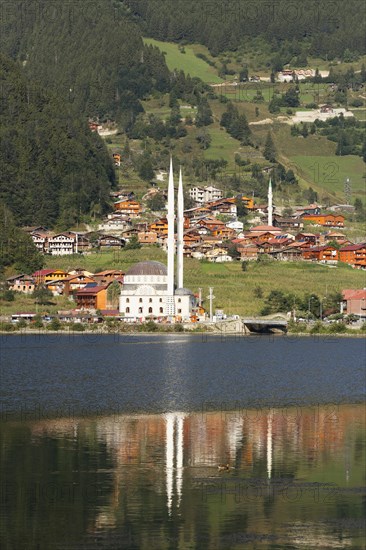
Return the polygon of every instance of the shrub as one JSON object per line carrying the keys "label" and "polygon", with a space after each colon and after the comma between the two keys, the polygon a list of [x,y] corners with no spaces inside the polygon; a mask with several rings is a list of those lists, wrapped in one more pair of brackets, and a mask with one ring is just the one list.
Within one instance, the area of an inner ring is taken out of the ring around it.
{"label": "shrub", "polygon": [[27,327],[27,323],[25,319],[22,318],[18,321],[17,326],[20,329],[25,328]]}
{"label": "shrub", "polygon": [[0,323],[0,331],[9,332],[13,332],[15,330],[15,326],[11,323],[6,323],[5,321],[4,323]]}
{"label": "shrub", "polygon": [[69,325],[69,329],[76,332],[81,332],[85,331],[85,326],[81,323],[72,323]]}
{"label": "shrub", "polygon": [[146,330],[148,332],[154,332],[158,331],[158,327],[156,323],[154,321],[150,320],[143,325],[142,325],[145,331]]}
{"label": "shrub", "polygon": [[54,318],[53,318],[51,322],[48,324],[47,328],[48,330],[52,330],[57,331],[61,329],[61,324],[60,320],[56,317]]}
{"label": "shrub", "polygon": [[333,334],[334,333],[343,333],[347,332],[347,328],[345,324],[343,323],[334,323],[330,325],[328,329],[328,332]]}
{"label": "shrub", "polygon": [[15,295],[14,291],[10,290],[5,290],[2,295],[2,299],[5,301],[11,302],[15,300]]}

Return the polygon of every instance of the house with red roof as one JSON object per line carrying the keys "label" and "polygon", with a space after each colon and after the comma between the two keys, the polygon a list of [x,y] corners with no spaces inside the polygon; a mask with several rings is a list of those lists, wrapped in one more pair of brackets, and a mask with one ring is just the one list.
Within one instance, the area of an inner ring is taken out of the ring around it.
{"label": "house with red roof", "polygon": [[348,315],[353,314],[358,316],[361,318],[366,318],[366,289],[361,289],[357,290],[351,289],[346,289],[342,291],[343,304],[342,302],[342,312]]}
{"label": "house with red roof", "polygon": [[103,310],[107,308],[107,285],[101,286],[95,285],[88,285],[84,288],[76,292],[76,300],[78,309],[96,309]]}

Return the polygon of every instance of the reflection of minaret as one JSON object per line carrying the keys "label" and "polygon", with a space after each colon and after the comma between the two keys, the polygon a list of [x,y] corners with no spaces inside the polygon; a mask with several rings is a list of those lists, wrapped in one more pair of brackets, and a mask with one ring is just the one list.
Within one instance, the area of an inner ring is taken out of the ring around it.
{"label": "reflection of minaret", "polygon": [[168,213],[167,217],[168,225],[167,248],[168,256],[168,262],[167,275],[168,279],[167,290],[167,315],[174,315],[174,259],[175,251],[174,228],[174,187],[173,174],[172,157],[170,160],[170,166],[168,190]]}
{"label": "reflection of minaret", "polygon": [[267,469],[268,479],[272,478],[271,477],[272,471],[272,428],[273,416],[273,412],[274,411],[270,410],[267,417]]}
{"label": "reflection of minaret", "polygon": [[273,222],[273,205],[272,186],[271,179],[269,180],[268,197],[268,226],[272,226]]}
{"label": "reflection of minaret", "polygon": [[167,497],[167,504],[169,515],[171,514],[172,505],[174,493],[174,481],[175,481],[177,500],[177,507],[179,507],[182,495],[183,475],[183,463],[184,451],[183,432],[185,415],[182,413],[168,413],[166,416],[166,475]]}
{"label": "reflection of minaret", "polygon": [[177,210],[177,288],[183,288],[183,237],[184,215],[184,201],[183,192],[182,173],[180,168],[179,181],[178,193]]}
{"label": "reflection of minaret", "polygon": [[235,460],[236,456],[238,450],[242,444],[243,434],[243,427],[244,421],[242,417],[236,415],[229,418],[227,429],[228,429],[228,441],[230,456],[231,461]]}

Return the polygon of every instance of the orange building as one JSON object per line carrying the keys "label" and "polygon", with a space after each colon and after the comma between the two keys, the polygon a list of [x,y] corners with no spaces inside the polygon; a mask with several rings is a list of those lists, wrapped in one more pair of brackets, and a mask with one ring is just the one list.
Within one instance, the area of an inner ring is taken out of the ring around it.
{"label": "orange building", "polygon": [[309,260],[322,262],[327,263],[334,263],[338,261],[338,251],[335,247],[327,245],[323,245],[325,246],[314,247],[303,250],[302,254],[303,260]]}
{"label": "orange building", "polygon": [[142,211],[142,208],[140,203],[136,201],[132,200],[120,200],[114,204],[114,209],[133,218],[139,217]]}
{"label": "orange building", "polygon": [[339,250],[339,257],[340,261],[354,266],[358,268],[366,269],[366,243],[350,245],[343,247]]}
{"label": "orange building", "polygon": [[76,292],[76,297],[77,307],[81,309],[97,309],[101,310],[106,309],[107,303],[107,286],[94,286],[87,287]]}
{"label": "orange building", "polygon": [[244,196],[241,196],[241,199],[245,207],[249,210],[253,210],[254,208],[254,200],[255,199]]}
{"label": "orange building", "polygon": [[324,226],[329,227],[344,227],[344,219],[345,219],[343,215],[326,214],[320,215],[312,215],[306,214],[301,217],[305,221],[309,221],[316,225]]}
{"label": "orange building", "polygon": [[69,274],[63,270],[59,270],[43,269],[44,270],[39,270],[32,274],[32,277],[35,279],[36,285],[46,284],[52,281],[56,282],[64,280],[68,278]]}
{"label": "orange building", "polygon": [[156,233],[158,237],[165,236],[167,236],[168,232],[168,223],[166,218],[162,218],[162,219],[156,221],[150,225],[150,231]]}

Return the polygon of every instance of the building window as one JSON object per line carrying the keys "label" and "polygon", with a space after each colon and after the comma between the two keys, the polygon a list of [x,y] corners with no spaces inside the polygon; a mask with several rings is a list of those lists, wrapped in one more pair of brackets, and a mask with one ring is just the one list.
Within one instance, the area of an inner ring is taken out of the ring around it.
{"label": "building window", "polygon": [[143,300],[141,297],[139,300],[139,303],[142,303],[143,301]]}
{"label": "building window", "polygon": [[178,313],[181,314],[182,312],[182,310],[180,309],[178,309]]}
{"label": "building window", "polygon": [[162,315],[163,311],[163,309],[164,308],[160,307],[159,311]]}
{"label": "building window", "polygon": [[150,306],[148,310],[149,314],[152,314],[153,312],[153,308],[151,307]]}
{"label": "building window", "polygon": [[152,301],[152,298],[149,298],[149,303],[152,303],[153,299]]}
{"label": "building window", "polygon": [[162,299],[161,297],[159,300],[159,301],[161,304],[163,300]]}
{"label": "building window", "polygon": [[181,298],[178,298],[178,303],[181,303]]}
{"label": "building window", "polygon": [[126,313],[130,313],[130,309],[128,306],[126,309]]}
{"label": "building window", "polygon": [[126,303],[129,303],[130,302],[128,297],[127,299],[126,297]]}
{"label": "building window", "polygon": [[141,307],[139,307],[138,312],[142,314],[143,312],[143,308]]}

